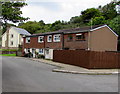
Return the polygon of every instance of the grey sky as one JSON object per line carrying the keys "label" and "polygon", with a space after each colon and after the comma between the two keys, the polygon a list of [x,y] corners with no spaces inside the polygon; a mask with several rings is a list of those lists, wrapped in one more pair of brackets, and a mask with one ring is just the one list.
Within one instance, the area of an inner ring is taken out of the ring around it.
{"label": "grey sky", "polygon": [[81,11],[82,11],[88,8],[94,8],[92,7],[96,8],[100,5],[106,5],[106,4],[111,2],[111,0],[27,0],[26,3],[28,3],[28,6],[26,6],[23,8],[22,9],[24,18],[25,17],[30,17],[30,20],[33,21],[37,21],[44,20],[45,23],[52,23],[56,21],[56,20],[60,20],[69,21],[71,17],[77,16],[80,15]]}

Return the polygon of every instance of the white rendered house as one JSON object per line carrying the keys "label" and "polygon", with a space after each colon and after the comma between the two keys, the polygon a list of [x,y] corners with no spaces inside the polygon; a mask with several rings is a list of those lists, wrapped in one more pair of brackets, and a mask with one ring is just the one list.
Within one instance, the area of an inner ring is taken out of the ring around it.
{"label": "white rendered house", "polygon": [[19,28],[15,27],[11,26],[13,27],[11,27],[8,29],[7,30],[2,36],[2,48],[9,49],[7,48],[12,49],[18,49],[20,45],[21,47],[23,43],[23,36],[30,35],[31,35],[29,32],[24,29]]}

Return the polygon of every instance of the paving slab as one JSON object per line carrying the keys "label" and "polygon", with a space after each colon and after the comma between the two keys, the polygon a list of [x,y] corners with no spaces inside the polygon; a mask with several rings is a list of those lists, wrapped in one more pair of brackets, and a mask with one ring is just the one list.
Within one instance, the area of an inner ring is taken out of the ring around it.
{"label": "paving slab", "polygon": [[119,73],[119,69],[87,69],[82,67],[66,64],[65,64],[58,62],[54,62],[51,60],[42,59],[32,58],[18,57],[10,57],[13,58],[21,58],[30,59],[31,60],[40,62],[54,66],[56,66],[56,68],[51,71],[55,72],[68,73],[77,74],[81,74],[96,75],[111,75],[115,74],[115,75]]}
{"label": "paving slab", "polygon": [[44,63],[52,65],[58,67],[54,69],[51,71],[56,72],[69,73],[78,74],[82,74],[97,75],[105,75],[118,74],[119,73],[118,69],[88,69],[76,66],[72,65],[65,64],[57,62],[53,62],[52,60],[38,59],[34,58],[29,58],[32,60]]}

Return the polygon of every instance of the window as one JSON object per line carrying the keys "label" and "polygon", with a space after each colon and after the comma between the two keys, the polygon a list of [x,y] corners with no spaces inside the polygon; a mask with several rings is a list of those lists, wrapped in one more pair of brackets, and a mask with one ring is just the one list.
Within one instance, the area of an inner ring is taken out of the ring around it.
{"label": "window", "polygon": [[26,43],[30,43],[30,37],[27,37],[26,39]]}
{"label": "window", "polygon": [[11,41],[11,45],[13,45],[13,41]]}
{"label": "window", "polygon": [[81,34],[76,34],[76,40],[85,40],[85,37],[83,33],[79,33]]}
{"label": "window", "polygon": [[30,52],[30,48],[27,48],[26,51],[26,53],[29,53]]}
{"label": "window", "polygon": [[11,38],[13,38],[13,34],[11,34]]}
{"label": "window", "polygon": [[39,54],[44,54],[44,49],[39,49]]}
{"label": "window", "polygon": [[48,35],[47,38],[47,42],[52,42],[52,35]]}
{"label": "window", "polygon": [[54,34],[54,42],[60,42],[60,34],[56,34],[55,36]]}
{"label": "window", "polygon": [[39,36],[38,39],[39,44],[40,43],[44,42],[44,36]]}
{"label": "window", "polygon": [[68,35],[68,39],[66,40],[71,41],[73,40],[73,36],[72,35]]}

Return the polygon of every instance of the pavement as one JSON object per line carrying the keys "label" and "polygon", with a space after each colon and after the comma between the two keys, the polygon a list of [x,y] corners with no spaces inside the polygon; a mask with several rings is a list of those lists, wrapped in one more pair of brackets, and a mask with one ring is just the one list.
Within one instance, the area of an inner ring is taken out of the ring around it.
{"label": "pavement", "polygon": [[54,66],[58,67],[52,70],[54,72],[68,73],[77,74],[81,74],[96,75],[112,75],[110,74],[114,75],[112,74],[118,74],[119,72],[119,70],[117,69],[88,69],[76,66],[72,65],[65,64],[57,62],[53,62],[52,60],[38,59],[34,58],[30,58],[31,60],[40,62],[48,64]]}

